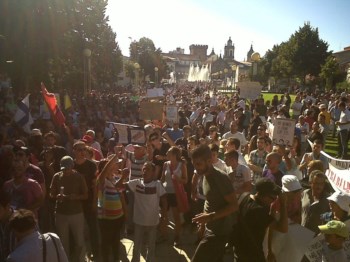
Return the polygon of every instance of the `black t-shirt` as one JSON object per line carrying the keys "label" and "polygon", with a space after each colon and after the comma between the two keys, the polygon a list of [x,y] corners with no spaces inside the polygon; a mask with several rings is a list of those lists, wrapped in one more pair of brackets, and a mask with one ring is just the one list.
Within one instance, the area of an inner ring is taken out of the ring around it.
{"label": "black t-shirt", "polygon": [[84,212],[84,213],[93,211],[92,210],[93,202],[93,192],[95,184],[96,175],[97,167],[95,163],[90,160],[86,159],[82,164],[77,164],[75,161],[75,164],[74,169],[80,173],[85,179],[87,185],[88,191],[88,199],[83,201],[82,201]]}
{"label": "black t-shirt", "polygon": [[249,194],[242,200],[239,206],[239,213],[238,223],[234,227],[233,237],[235,238],[234,243],[238,257],[243,259],[241,261],[265,261],[265,259],[262,244],[265,236],[266,230],[273,220],[273,217],[269,215],[269,208],[265,206],[258,201],[251,198]]}
{"label": "black t-shirt", "polygon": [[166,156],[166,154],[170,147],[169,143],[163,141],[160,149],[155,149],[153,152],[153,156],[152,161],[156,166],[160,166],[163,167],[163,165],[166,160],[158,160],[154,157],[157,155]]}
{"label": "black t-shirt", "polygon": [[[234,192],[232,184],[228,176],[222,173],[218,169],[213,169],[213,173],[203,177],[203,192],[206,198],[204,206],[204,212],[208,213],[215,212],[224,208],[229,204],[224,197]],[[206,224],[206,228],[214,234],[220,236],[226,236],[230,234],[232,229],[233,223],[233,214],[228,216],[215,220]]]}

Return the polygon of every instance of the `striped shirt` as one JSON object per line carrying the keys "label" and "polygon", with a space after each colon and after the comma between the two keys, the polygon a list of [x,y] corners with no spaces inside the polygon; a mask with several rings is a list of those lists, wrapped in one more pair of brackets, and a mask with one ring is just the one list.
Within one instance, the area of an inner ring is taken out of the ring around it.
{"label": "striped shirt", "polygon": [[148,159],[147,155],[140,159],[136,159],[134,153],[132,152],[126,151],[126,156],[128,160],[129,158],[130,164],[130,171],[129,180],[137,179],[142,178],[142,168],[144,164],[147,160]]}
{"label": "striped shirt", "polygon": [[105,178],[105,182],[102,186],[98,184],[98,218],[101,219],[115,219],[119,218],[124,215],[122,204],[120,193],[115,187],[113,183],[109,180]]}

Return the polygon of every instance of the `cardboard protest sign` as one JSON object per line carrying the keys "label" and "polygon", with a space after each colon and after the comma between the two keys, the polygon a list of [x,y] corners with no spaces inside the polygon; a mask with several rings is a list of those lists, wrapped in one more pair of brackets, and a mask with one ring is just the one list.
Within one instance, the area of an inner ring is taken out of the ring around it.
{"label": "cardboard protest sign", "polygon": [[145,132],[143,127],[134,126],[132,125],[128,125],[120,123],[116,123],[110,122],[113,126],[116,132],[116,137],[117,143],[124,144],[145,144],[146,142],[146,137]]}
{"label": "cardboard protest sign", "polygon": [[163,103],[151,102],[144,101],[140,103],[140,119],[145,120],[161,120],[163,117]]}
{"label": "cardboard protest sign", "polygon": [[164,96],[164,90],[161,88],[154,88],[152,89],[147,89],[147,97],[151,98],[152,97],[160,97]]}
{"label": "cardboard protest sign", "polygon": [[295,120],[283,118],[276,118],[274,121],[274,125],[272,139],[273,144],[282,145],[289,146],[287,147],[292,147],[294,137],[295,127]]}
{"label": "cardboard protest sign", "polygon": [[170,106],[166,106],[166,118],[169,122],[174,123],[178,123],[178,107],[176,106],[168,105]]}
{"label": "cardboard protest sign", "polygon": [[259,82],[253,82],[247,81],[249,82],[239,82],[235,85],[240,89],[240,98],[251,99],[255,99],[259,97],[260,96],[262,87],[261,86]]}

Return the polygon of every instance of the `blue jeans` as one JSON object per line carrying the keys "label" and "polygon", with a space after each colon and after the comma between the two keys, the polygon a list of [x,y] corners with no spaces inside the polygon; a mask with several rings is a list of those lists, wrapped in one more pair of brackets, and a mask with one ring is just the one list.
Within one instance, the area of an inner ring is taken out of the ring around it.
{"label": "blue jeans", "polygon": [[134,245],[132,262],[139,262],[142,248],[143,240],[145,233],[147,233],[147,239],[146,244],[148,247],[148,252],[146,257],[146,261],[149,262],[154,262],[155,260],[155,252],[156,240],[157,226],[144,226],[136,224],[134,224],[134,230],[135,228],[134,234],[135,238],[134,241]]}

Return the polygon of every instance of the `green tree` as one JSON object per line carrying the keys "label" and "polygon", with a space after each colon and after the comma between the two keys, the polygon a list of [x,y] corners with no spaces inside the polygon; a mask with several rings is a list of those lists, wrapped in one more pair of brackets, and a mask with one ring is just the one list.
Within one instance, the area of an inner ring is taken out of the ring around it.
{"label": "green tree", "polygon": [[91,59],[92,63],[92,77],[96,83],[113,83],[117,78],[122,66],[121,53],[116,40],[116,35],[108,24],[108,19],[105,15],[107,0],[101,0],[19,0],[2,0],[0,4],[0,35],[3,35],[4,40],[0,42],[0,70],[8,71],[3,61],[7,59],[13,60],[11,75],[15,88],[20,89],[31,87],[36,90],[41,81],[57,88],[68,88],[72,87],[81,88],[83,84],[83,64],[84,58],[82,53],[85,47],[91,49],[92,53]]}
{"label": "green tree", "polygon": [[130,59],[133,61],[138,62],[143,70],[145,76],[149,75],[151,80],[155,81],[155,67],[158,67],[159,71],[158,72],[158,78],[160,79],[165,76],[166,72],[166,64],[164,60],[161,55],[162,52],[160,48],[156,48],[152,40],[148,38],[144,37],[139,39],[139,41],[133,41],[130,45],[129,49],[130,53]]}
{"label": "green tree", "polygon": [[340,69],[339,64],[335,57],[331,55],[327,57],[326,61],[321,67],[321,72],[319,76],[320,76],[323,81],[326,88],[327,89],[331,89],[336,83],[344,81],[345,79],[346,74],[342,71]]}

